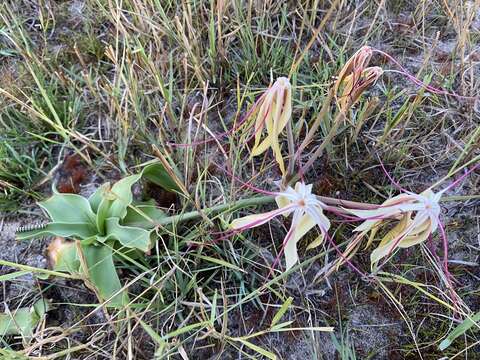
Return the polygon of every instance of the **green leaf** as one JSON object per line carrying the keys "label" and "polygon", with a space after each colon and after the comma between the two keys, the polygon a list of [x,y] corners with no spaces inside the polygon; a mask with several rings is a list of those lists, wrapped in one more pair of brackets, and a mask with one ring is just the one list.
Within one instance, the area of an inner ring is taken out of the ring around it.
{"label": "green leaf", "polygon": [[28,358],[19,352],[14,351],[7,348],[0,348],[0,355],[2,360],[29,360],[29,358]]}
{"label": "green leaf", "polygon": [[180,192],[181,190],[176,183],[172,178],[164,167],[159,161],[154,163],[150,164],[145,167],[142,172],[143,177],[149,181],[163,188],[168,191],[176,191]]}
{"label": "green leaf", "polygon": [[91,208],[94,213],[97,213],[100,204],[104,197],[104,193],[110,188],[110,184],[111,183],[107,182],[98,187],[94,193],[90,196],[88,200]]}
{"label": "green leaf", "polygon": [[110,192],[114,198],[110,205],[108,213],[108,217],[116,217],[122,219],[126,216],[127,211],[127,207],[132,203],[133,197],[131,187],[141,178],[141,174],[136,174],[124,178],[115,183],[112,187]]}
{"label": "green leaf", "polygon": [[127,210],[127,213],[125,217],[122,222],[123,225],[128,226],[146,228],[152,228],[155,226],[155,222],[161,219],[166,217],[165,213],[154,205],[148,203],[146,204],[139,204],[130,206]]}
{"label": "green leaf", "polygon": [[29,337],[32,336],[33,330],[35,324],[33,316],[37,316],[28,308],[20,308],[13,312],[13,314],[0,314],[0,337],[7,335],[21,335],[25,337]]}
{"label": "green leaf", "polygon": [[280,319],[281,319],[292,303],[293,299],[293,297],[289,297],[283,304],[273,318],[270,326],[272,327],[276,325]]}
{"label": "green leaf", "polygon": [[110,218],[106,220],[106,236],[102,238],[99,238],[99,241],[104,242],[107,240],[112,239],[118,240],[123,246],[130,248],[135,248],[141,250],[145,252],[150,249],[151,241],[150,237],[151,231],[149,231],[136,227],[123,226],[119,224],[119,218]]}
{"label": "green leaf", "polygon": [[53,222],[48,224],[45,228],[24,232],[18,233],[16,236],[18,240],[24,240],[47,235],[51,235],[65,237],[77,237],[81,239],[85,239],[93,236],[97,234],[98,232],[95,226],[91,223],[79,223],[71,222],[65,223],[57,222]]}
{"label": "green leaf", "polygon": [[50,302],[44,299],[40,299],[40,300],[36,302],[33,306],[33,309],[38,317],[41,318],[49,311],[51,310],[51,306]]}
{"label": "green leaf", "polygon": [[112,202],[109,198],[104,197],[100,203],[100,204],[97,210],[96,219],[96,224],[99,234],[104,235],[105,233],[105,224],[106,220],[109,216],[109,210]]}
{"label": "green leaf", "polygon": [[439,348],[442,351],[449,347],[454,340],[460,336],[464,334],[477,323],[480,321],[480,311],[472,316],[466,319],[460,324],[451,332],[449,334],[446,339],[445,339],[440,343]]}
{"label": "green leaf", "polygon": [[48,214],[53,222],[62,223],[86,223],[95,224],[95,215],[93,212],[87,199],[81,196],[74,194],[61,194],[57,193],[45,201],[38,203]]}
{"label": "green leaf", "polygon": [[[133,200],[133,195],[131,189],[134,183],[138,181],[141,177],[141,174],[129,176],[120,180],[113,185],[111,189],[104,185],[101,190],[97,190],[95,195],[92,200],[97,208],[96,220],[96,225],[100,234],[105,236],[106,232],[106,219],[115,217],[121,219],[122,219],[126,216],[128,207],[129,207]],[[98,204],[98,197],[102,198]],[[98,191],[100,195],[97,194]]]}
{"label": "green leaf", "polygon": [[122,307],[128,303],[128,296],[125,291],[121,291],[122,287],[113,262],[112,253],[111,249],[106,246],[82,246],[82,250],[88,269],[88,279],[95,288],[95,290],[100,299],[99,300],[103,302],[109,299],[107,306],[114,307]]}
{"label": "green leaf", "polygon": [[0,314],[0,337],[7,335],[21,335],[24,337],[31,337],[33,334],[33,330],[40,320],[49,309],[49,304],[46,300],[41,299],[30,308],[20,308],[10,313],[4,313]]}

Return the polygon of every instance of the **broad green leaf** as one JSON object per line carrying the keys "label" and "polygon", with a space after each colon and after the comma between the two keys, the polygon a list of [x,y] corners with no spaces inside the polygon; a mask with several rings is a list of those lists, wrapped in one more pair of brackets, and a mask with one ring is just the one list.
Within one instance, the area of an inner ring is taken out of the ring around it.
{"label": "broad green leaf", "polygon": [[106,246],[82,246],[82,250],[88,269],[88,279],[95,288],[97,294],[102,302],[108,300],[107,306],[118,308],[128,304],[128,297],[125,291],[121,291],[122,287],[113,262],[112,253],[111,249]]}
{"label": "broad green leaf", "polygon": [[152,204],[139,204],[137,205],[132,205],[127,209],[127,213],[125,217],[121,223],[125,226],[129,226],[145,228],[152,228],[155,226],[155,222],[167,216],[162,210],[161,210]]}
{"label": "broad green leaf", "polygon": [[90,196],[88,200],[90,204],[91,208],[94,213],[97,213],[99,207],[101,202],[104,197],[104,194],[110,186],[110,182],[107,182],[98,187],[94,193]]}
{"label": "broad green leaf", "polygon": [[476,324],[480,323],[480,311],[472,316],[466,319],[460,324],[451,332],[449,334],[446,339],[445,339],[440,343],[439,348],[442,351],[449,347],[454,340],[465,333]]}
{"label": "broad green leaf", "polygon": [[21,335],[25,337],[31,337],[35,326],[36,315],[31,309],[27,308],[20,308],[10,314],[5,313],[0,315],[0,337],[7,335]]}
{"label": "broad green leaf", "polygon": [[108,217],[116,217],[122,219],[124,218],[127,212],[127,207],[131,204],[133,199],[133,195],[131,189],[132,185],[138,181],[141,177],[141,174],[136,174],[124,178],[115,183],[112,187],[110,191],[114,198],[110,205],[108,212]]}
{"label": "broad green leaf", "polygon": [[150,237],[151,231],[149,231],[136,227],[123,226],[119,224],[119,218],[110,218],[106,220],[106,236],[98,239],[99,241],[104,242],[107,240],[113,239],[117,240],[124,246],[130,248],[135,248],[141,250],[145,252],[150,249],[151,242]]}
{"label": "broad green leaf", "polygon": [[181,191],[181,190],[176,183],[172,178],[164,167],[159,161],[154,163],[150,164],[145,167],[142,172],[143,177],[149,181],[163,188],[168,191]]}
{"label": "broad green leaf", "polygon": [[96,235],[98,231],[93,224],[88,222],[84,223],[66,222],[68,223],[54,222],[48,224],[45,228],[24,232],[17,233],[17,240],[23,240],[49,235],[59,236],[68,238],[69,237],[76,237],[81,239],[85,239],[90,237]]}
{"label": "broad green leaf", "polygon": [[293,297],[289,297],[283,304],[273,318],[270,326],[272,327],[276,325],[280,319],[281,319],[292,303],[293,299]]}
{"label": "broad green leaf", "polygon": [[109,216],[109,211],[112,201],[106,197],[104,197],[101,201],[98,207],[96,217],[96,224],[99,234],[104,235],[105,235],[105,224],[106,220]]}
{"label": "broad green leaf", "polygon": [[43,317],[51,308],[51,306],[50,302],[44,299],[40,299],[40,300],[36,302],[33,306],[33,308],[36,314],[39,318]]}
{"label": "broad green leaf", "polygon": [[88,223],[95,224],[95,215],[93,212],[87,199],[79,195],[73,194],[62,194],[59,193],[55,194],[45,201],[38,203],[48,214],[53,222],[62,223]]}
{"label": "broad green leaf", "polygon": [[24,337],[31,337],[33,333],[33,330],[41,318],[49,309],[49,304],[45,299],[41,299],[30,308],[20,308],[10,313],[4,313],[0,314],[0,337],[7,335],[21,335]]}

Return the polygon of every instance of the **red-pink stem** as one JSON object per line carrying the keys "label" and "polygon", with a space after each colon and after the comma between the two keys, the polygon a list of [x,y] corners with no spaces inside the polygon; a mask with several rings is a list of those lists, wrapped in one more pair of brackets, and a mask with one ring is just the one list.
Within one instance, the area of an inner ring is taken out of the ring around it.
{"label": "red-pink stem", "polygon": [[450,292],[455,309],[459,309],[458,300],[458,296],[454,289],[452,279],[454,279],[450,272],[448,268],[448,241],[445,229],[443,224],[438,217],[438,227],[440,231],[442,239],[444,253],[443,260],[443,266],[448,288]]}
{"label": "red-pink stem", "polygon": [[400,69],[402,74],[404,75],[415,84],[419,86],[424,88],[430,92],[439,95],[446,95],[455,97],[461,99],[474,99],[477,97],[469,96],[462,96],[455,93],[451,93],[445,90],[436,88],[432,86],[426,84],[413,75],[394,58],[389,54],[377,49],[373,49],[373,51],[378,53],[384,56],[391,61]]}
{"label": "red-pink stem", "polygon": [[325,230],[324,235],[327,239],[331,245],[332,245],[340,257],[346,262],[349,267],[363,277],[368,278],[368,275],[357,268],[343,253],[335,243],[328,233]]}
{"label": "red-pink stem", "polygon": [[451,275],[448,269],[448,241],[444,227],[439,218],[438,220],[438,227],[440,231],[442,239],[443,249],[444,253],[443,258],[443,266],[445,273],[446,276],[450,284]]}
{"label": "red-pink stem", "polygon": [[409,191],[400,186],[398,182],[392,177],[386,169],[383,163],[380,158],[381,157],[378,157],[380,165],[384,173],[391,182],[393,184],[401,191],[408,193]]}
{"label": "red-pink stem", "polygon": [[467,171],[461,176],[452,183],[442,190],[442,192],[445,192],[456,186],[462,181],[471,173],[479,167],[480,167],[480,162],[478,163]]}

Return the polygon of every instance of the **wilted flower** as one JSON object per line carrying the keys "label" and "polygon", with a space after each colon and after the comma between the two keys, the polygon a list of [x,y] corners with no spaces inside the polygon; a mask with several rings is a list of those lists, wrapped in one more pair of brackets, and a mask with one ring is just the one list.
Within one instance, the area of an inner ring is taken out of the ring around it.
{"label": "wilted flower", "polygon": [[367,246],[369,246],[373,240],[380,227],[385,221],[392,220],[398,220],[397,225],[392,228],[382,239],[379,245],[371,254],[371,261],[372,265],[377,263],[383,258],[391,253],[397,248],[406,248],[421,243],[437,230],[439,223],[440,206],[439,201],[444,191],[434,193],[430,188],[420,194],[410,193],[403,193],[386,201],[376,209],[370,210],[359,210],[345,209],[358,217],[366,220],[361,225],[354,229],[355,232],[361,232],[360,238],[370,232],[370,236]]}
{"label": "wilted flower", "polygon": [[67,271],[74,270],[69,267],[68,264],[77,257],[76,252],[75,243],[71,241],[67,241],[62,237],[55,237],[50,243],[47,248],[47,253],[50,264],[55,270],[63,270]]}
{"label": "wilted flower", "polygon": [[[261,154],[271,146],[276,160],[283,174],[285,174],[285,168],[281,151],[278,137],[287,124],[291,117],[292,109],[292,95],[291,86],[288,78],[280,77],[276,81],[266,92],[261,100],[257,105],[259,111],[255,111],[256,115],[255,126],[255,142],[251,152],[251,156],[256,156]],[[267,137],[261,141],[262,130],[266,126],[267,132]]]}
{"label": "wilted flower", "polygon": [[298,241],[311,229],[316,225],[319,227],[321,234],[319,239],[315,240],[314,245],[319,245],[326,235],[330,225],[328,218],[323,214],[323,210],[326,206],[312,193],[312,185],[306,185],[303,183],[299,182],[295,184],[295,188],[289,187],[284,191],[277,193],[276,200],[279,209],[271,211],[266,213],[250,215],[234,220],[231,224],[232,229],[243,230],[255,227],[266,223],[279,215],[289,216],[293,212],[293,218],[291,226],[283,242],[287,270],[291,268],[298,260],[297,245]]}
{"label": "wilted flower", "polygon": [[365,89],[374,83],[382,75],[383,71],[380,67],[367,67],[372,55],[372,49],[368,46],[363,46],[348,60],[338,75],[337,80],[334,86],[334,94],[337,100],[337,104],[342,111],[348,110],[348,108],[356,103]]}

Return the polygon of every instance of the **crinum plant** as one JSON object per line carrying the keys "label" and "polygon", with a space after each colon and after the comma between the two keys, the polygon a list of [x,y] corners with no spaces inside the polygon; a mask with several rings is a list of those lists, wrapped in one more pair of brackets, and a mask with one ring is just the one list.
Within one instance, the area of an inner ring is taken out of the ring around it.
{"label": "crinum plant", "polygon": [[49,257],[55,271],[70,273],[83,280],[90,289],[94,291],[101,302],[110,307],[120,308],[128,303],[127,293],[123,288],[115,267],[115,260],[120,259],[131,259],[145,256],[154,245],[159,235],[172,224],[199,219],[211,213],[249,206],[253,204],[271,202],[269,198],[256,198],[240,200],[232,204],[223,204],[185,213],[168,215],[154,205],[154,201],[140,202],[135,200],[132,191],[132,186],[143,178],[170,191],[185,193],[177,173],[171,168],[167,170],[167,164],[155,162],[145,166],[140,173],[123,178],[112,185],[108,183],[103,184],[88,198],[79,195],[54,192],[52,196],[39,204],[50,219],[49,223],[36,229],[17,232],[17,240],[23,240],[46,236],[55,236],[49,246]]}
{"label": "crinum plant", "polygon": [[[50,256],[55,270],[80,275],[101,301],[112,307],[120,307],[126,304],[128,297],[121,284],[114,263],[115,257],[122,254],[132,256],[149,251],[152,247],[155,239],[155,227],[157,222],[167,215],[155,206],[153,202],[135,202],[133,196],[131,187],[143,177],[171,191],[177,190],[176,185],[160,163],[153,163],[146,166],[141,173],[126,177],[111,185],[107,183],[103,184],[88,198],[79,195],[54,192],[50,198],[38,204],[50,219],[49,223],[38,229],[17,233],[17,239],[22,240],[49,235],[60,237],[54,240],[50,246]],[[70,240],[64,242],[63,237]]]}

